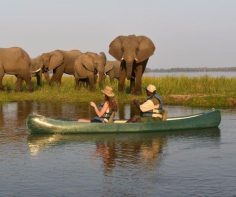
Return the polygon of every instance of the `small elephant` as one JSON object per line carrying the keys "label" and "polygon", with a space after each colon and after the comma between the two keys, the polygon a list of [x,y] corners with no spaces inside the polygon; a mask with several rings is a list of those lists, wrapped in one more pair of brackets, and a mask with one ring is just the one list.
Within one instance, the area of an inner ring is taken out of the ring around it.
{"label": "small elephant", "polygon": [[81,55],[75,60],[74,69],[74,74],[77,88],[79,88],[79,80],[84,79],[88,79],[90,89],[95,89],[95,85],[97,77],[97,73],[99,77],[98,79],[99,85],[101,88],[104,78],[105,74],[104,73],[106,61],[106,57],[105,53],[102,52],[99,54],[91,52],[86,52]]}
{"label": "small elephant", "polygon": [[53,74],[49,82],[50,86],[51,85],[54,83],[61,85],[61,80],[63,73],[65,73],[69,75],[74,75],[74,65],[76,58],[77,58],[82,54],[80,50],[72,50],[68,51],[58,50],[54,50],[54,51],[46,53],[44,53],[35,59],[38,59],[35,61],[37,67],[41,67],[43,72],[47,72],[51,70],[53,70]]}
{"label": "small elephant", "polygon": [[117,37],[110,43],[109,48],[109,53],[115,58],[119,61],[121,61],[118,90],[123,92],[125,84],[125,80],[126,78],[131,81],[130,82],[130,89],[131,93],[137,94],[141,94],[142,76],[149,58],[154,53],[155,49],[155,47],[152,41],[148,37],[144,36],[129,35],[127,36],[119,36]]}
{"label": "small elephant", "polygon": [[41,65],[37,62],[39,61],[39,57],[31,59],[31,64],[32,66],[31,71],[31,75],[32,77],[36,77],[37,85],[37,86],[41,86],[42,84],[42,75],[43,75],[47,83],[49,84],[50,80],[49,72],[44,72],[40,66]]}
{"label": "small elephant", "polygon": [[112,83],[114,82],[114,79],[120,80],[119,79],[120,66],[121,62],[119,61],[107,61],[107,62],[105,66],[105,74],[109,76],[111,84]]}
{"label": "small elephant", "polygon": [[4,90],[3,86],[2,81],[5,74],[9,74],[14,75],[17,77],[15,91],[20,91],[22,86],[22,82],[25,81],[27,85],[29,91],[33,91],[33,88],[31,78],[31,60],[29,56],[22,48],[17,47],[14,47],[10,48],[0,48],[0,90]]}

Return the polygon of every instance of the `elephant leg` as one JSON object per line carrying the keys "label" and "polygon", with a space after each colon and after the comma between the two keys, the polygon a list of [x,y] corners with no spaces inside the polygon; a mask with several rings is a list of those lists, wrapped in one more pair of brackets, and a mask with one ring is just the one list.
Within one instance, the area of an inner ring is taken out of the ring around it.
{"label": "elephant leg", "polygon": [[19,77],[21,76],[15,76],[17,77],[15,91],[17,92],[21,91],[22,83],[23,82],[23,78]]}
{"label": "elephant leg", "polygon": [[78,89],[79,87],[79,78],[78,80],[75,76],[75,89]]}
{"label": "elephant leg", "polygon": [[147,62],[147,60],[143,62],[142,63],[142,64],[137,65],[136,69],[135,70],[135,81],[134,94],[138,95],[142,93],[142,76],[146,66]]}
{"label": "elephant leg", "polygon": [[131,94],[135,93],[135,77],[133,76],[131,76],[130,83],[130,93],[133,93]]}
{"label": "elephant leg", "polygon": [[49,85],[50,79],[50,77],[48,72],[43,72],[44,78]]}
{"label": "elephant leg", "polygon": [[78,86],[79,88],[84,87],[86,87],[87,83],[86,79],[87,81],[86,77],[85,79],[79,79],[78,82]]}
{"label": "elephant leg", "polygon": [[42,84],[42,71],[40,70],[39,72],[35,73],[36,76],[37,86],[41,86]]}
{"label": "elephant leg", "polygon": [[31,80],[31,76],[25,76],[24,79],[25,81],[29,92],[32,92],[33,90],[33,85]]}
{"label": "elephant leg", "polygon": [[1,66],[0,64],[0,91],[3,90],[4,90],[4,88],[2,82],[4,75],[4,71],[2,67]]}
{"label": "elephant leg", "polygon": [[49,83],[51,86],[54,82],[55,83],[59,85],[61,84],[61,79],[63,74],[64,68],[63,67],[59,67],[53,70],[53,75]]}
{"label": "elephant leg", "polygon": [[83,85],[82,83],[83,87],[87,88],[88,86],[89,88],[89,79],[87,78],[86,77],[83,81]]}
{"label": "elephant leg", "polygon": [[88,77],[90,90],[95,90],[95,82],[94,75],[91,75]]}
{"label": "elephant leg", "polygon": [[126,76],[126,70],[125,69],[121,69],[119,79],[118,87],[118,91],[124,91],[124,88]]}
{"label": "elephant leg", "polygon": [[114,79],[115,77],[114,72],[109,71],[108,74],[110,81],[111,85],[112,84],[114,83]]}
{"label": "elephant leg", "polygon": [[80,83],[81,79],[75,71],[74,75],[75,81],[75,89],[78,89],[79,91],[80,87],[81,81]]}

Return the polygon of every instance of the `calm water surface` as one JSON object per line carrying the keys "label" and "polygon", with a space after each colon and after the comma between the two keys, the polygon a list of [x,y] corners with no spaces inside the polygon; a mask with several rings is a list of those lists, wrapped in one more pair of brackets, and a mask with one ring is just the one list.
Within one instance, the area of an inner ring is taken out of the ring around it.
{"label": "calm water surface", "polygon": [[[33,136],[29,135],[24,121],[29,113],[36,112],[53,117],[60,117],[66,119],[74,119],[93,115],[87,104],[77,103],[52,104],[24,102],[14,102],[0,105],[0,196],[192,196],[236,196],[236,109],[222,109],[222,121],[219,128],[202,130],[162,133],[131,134],[65,135],[55,135]],[[207,109],[167,106],[170,115],[184,115],[201,112]],[[118,115],[123,118],[136,113],[129,105],[123,105]]]}
{"label": "calm water surface", "polygon": [[216,77],[236,77],[236,72],[234,71],[228,71],[230,72],[222,71],[216,71],[212,72],[207,71],[209,72],[152,72],[144,73],[144,76],[156,77],[171,76],[180,76],[197,77],[203,76]]}

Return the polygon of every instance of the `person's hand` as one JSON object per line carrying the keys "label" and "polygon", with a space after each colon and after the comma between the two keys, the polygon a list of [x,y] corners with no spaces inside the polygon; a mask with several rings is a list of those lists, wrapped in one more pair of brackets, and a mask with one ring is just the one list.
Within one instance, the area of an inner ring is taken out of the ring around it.
{"label": "person's hand", "polygon": [[91,106],[95,108],[96,106],[97,105],[93,102],[90,102],[90,106]]}

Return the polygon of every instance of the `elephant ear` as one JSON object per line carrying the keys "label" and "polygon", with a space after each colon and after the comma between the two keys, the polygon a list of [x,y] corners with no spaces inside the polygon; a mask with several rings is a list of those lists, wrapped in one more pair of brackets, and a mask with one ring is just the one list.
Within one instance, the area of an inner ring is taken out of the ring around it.
{"label": "elephant ear", "polygon": [[107,61],[106,54],[104,52],[100,52],[99,55],[102,60],[104,64],[105,65]]}
{"label": "elephant ear", "polygon": [[53,51],[50,57],[49,64],[49,70],[51,70],[55,69],[63,63],[64,59],[62,52],[58,51]]}
{"label": "elephant ear", "polygon": [[155,50],[155,46],[153,42],[148,38],[145,36],[137,36],[138,41],[139,43],[139,47],[136,55],[137,55],[138,62],[141,62],[147,59],[152,55],[153,55],[153,54]]}
{"label": "elephant ear", "polygon": [[122,40],[123,40],[125,36],[119,36],[117,37],[110,43],[109,48],[109,53],[115,58],[120,61],[123,55],[122,48]]}
{"label": "elephant ear", "polygon": [[104,72],[106,73],[113,69],[114,66],[112,62],[107,62],[107,64],[105,66],[105,71]]}
{"label": "elephant ear", "polygon": [[89,71],[93,72],[95,71],[95,67],[94,63],[93,58],[91,55],[85,54],[81,56],[81,62],[84,68]]}

